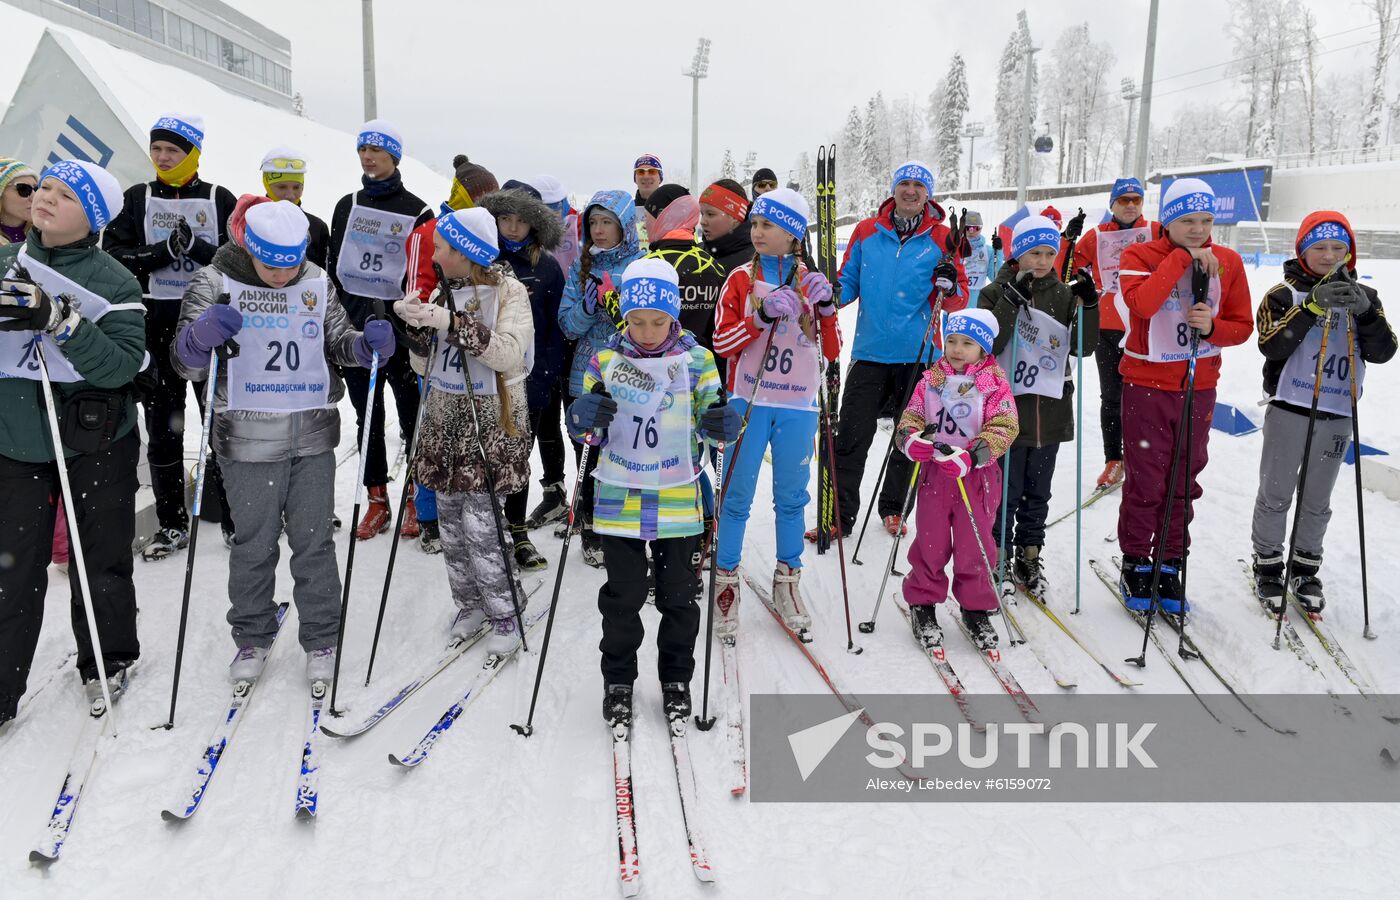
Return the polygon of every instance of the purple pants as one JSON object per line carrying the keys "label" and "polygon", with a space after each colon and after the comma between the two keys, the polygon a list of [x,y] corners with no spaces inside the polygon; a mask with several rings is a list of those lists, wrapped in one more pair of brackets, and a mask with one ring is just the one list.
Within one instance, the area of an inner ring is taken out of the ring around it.
{"label": "purple pants", "polygon": [[[976,522],[976,532],[957,486],[957,480],[930,462],[921,466],[913,541],[908,554],[910,570],[903,582],[903,597],[909,605],[941,604],[948,598],[949,582],[946,570],[949,559],[953,560],[952,594],[963,609],[993,611],[998,608],[998,599],[984,557],[995,565],[994,516],[1000,503],[1001,473],[999,466],[993,463],[973,470],[963,480]],[[977,537],[980,533],[982,550],[977,548]]]}
{"label": "purple pants", "polygon": [[[1119,515],[1118,533],[1121,552],[1126,556],[1151,557],[1164,512],[1178,424],[1184,411],[1185,391],[1167,391],[1124,383],[1122,397],[1124,461],[1125,476]],[[1186,496],[1192,503],[1203,494],[1198,479],[1208,460],[1208,443],[1216,393],[1214,389],[1196,391],[1193,402],[1191,472],[1187,472],[1184,457],[1179,468],[1169,531],[1164,548],[1164,559],[1184,557],[1187,544],[1186,529],[1190,519],[1190,511],[1183,512]]]}

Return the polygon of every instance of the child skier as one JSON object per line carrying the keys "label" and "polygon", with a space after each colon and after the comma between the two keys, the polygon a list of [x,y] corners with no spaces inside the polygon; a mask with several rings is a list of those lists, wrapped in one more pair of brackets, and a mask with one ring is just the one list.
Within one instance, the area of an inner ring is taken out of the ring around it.
{"label": "child skier", "polygon": [[648,544],[655,567],[656,606],[661,615],[657,639],[665,715],[684,719],[691,711],[689,684],[694,668],[694,648],[700,622],[699,585],[694,561],[701,548],[702,508],[698,483],[704,441],[733,441],[738,435],[741,417],[733,405],[725,405],[712,354],[678,325],[681,303],[676,270],[660,259],[645,259],[631,263],[623,273],[620,309],[626,327],[588,360],[583,395],[572,403],[567,414],[571,437],[598,447],[593,525],[600,537],[608,579],[597,598],[602,619],[601,665],[605,686],[603,713],[610,726],[630,724],[637,651],[644,637],[640,612],[652,583],[647,564]]}
{"label": "child skier", "polygon": [[[926,650],[942,643],[942,633],[936,619],[936,607],[948,598],[947,563],[954,560],[953,592],[974,641],[983,649],[996,646],[997,634],[987,617],[999,604],[984,557],[989,558],[995,545],[991,525],[1000,500],[1001,470],[991,462],[1005,454],[1019,432],[1017,409],[1008,380],[991,352],[1000,327],[992,313],[982,308],[952,313],[945,325],[944,357],[925,372],[896,428],[900,449],[921,468],[916,516],[917,536],[909,551],[910,572],[902,584],[915,638]],[[976,520],[970,520],[955,480],[961,477]],[[939,453],[934,443],[946,444],[953,452]],[[980,536],[982,551],[974,546]]]}
{"label": "child skier", "polygon": [[1110,194],[1111,219],[1090,230],[1075,244],[1075,257],[1078,262],[1091,268],[1101,293],[1099,340],[1094,352],[1099,376],[1101,426],[1106,465],[1096,480],[1096,489],[1105,489],[1120,483],[1123,479],[1122,422],[1122,376],[1119,370],[1125,326],[1119,303],[1119,274],[1122,251],[1129,245],[1156,239],[1161,236],[1161,226],[1142,217],[1144,187],[1138,179],[1126,176],[1115,181]]}
{"label": "child skier", "polygon": [[[1282,610],[1286,567],[1283,551],[1289,508],[1294,499],[1300,466],[1306,464],[1308,477],[1293,547],[1290,590],[1307,611],[1320,612],[1326,602],[1319,576],[1323,541],[1331,514],[1329,499],[1351,436],[1351,379],[1360,395],[1367,363],[1386,363],[1397,353],[1397,338],[1388,323],[1375,289],[1355,282],[1356,242],[1348,219],[1337,211],[1318,211],[1305,218],[1297,231],[1295,258],[1284,263],[1284,281],[1267,292],[1257,310],[1258,343],[1265,356],[1264,389],[1271,402],[1265,416],[1259,483],[1252,525],[1253,563],[1257,597],[1277,612]],[[1316,416],[1317,423],[1309,459],[1302,461],[1325,319],[1332,316]],[[1354,339],[1356,359],[1349,356],[1348,339]]]}
{"label": "child skier", "polygon": [[[585,394],[584,382],[589,360],[615,336],[622,323],[618,307],[617,285],[625,268],[643,255],[638,238],[636,207],[629,195],[621,191],[600,191],[590,199],[583,213],[583,251],[568,273],[559,309],[559,323],[568,339],[576,341],[569,384],[569,397],[578,398]],[[581,524],[582,554],[586,564],[598,569],[604,565],[601,544],[591,524],[594,486],[591,478],[586,477],[579,509],[584,510]],[[575,442],[575,459],[580,457],[581,445]],[[597,464],[595,455],[590,457],[590,466]]]}
{"label": "child skier", "polygon": [[[525,385],[532,443],[539,434],[538,424],[551,407],[552,396],[563,376],[566,355],[565,340],[558,323],[558,311],[565,277],[559,264],[551,254],[560,244],[563,229],[560,217],[543,202],[534,187],[517,181],[507,181],[503,190],[485,196],[479,204],[495,217],[502,248],[501,260],[528,290],[533,324],[532,365]],[[511,530],[516,564],[525,572],[547,568],[548,562],[531,541],[526,523],[529,482],[524,488],[507,496],[504,505]],[[548,491],[549,486],[562,483],[564,475],[564,451],[562,439],[556,443],[539,440],[539,449],[544,468],[543,484]]]}
{"label": "child skier", "polygon": [[[1011,245],[1017,273],[1007,267],[981,292],[978,307],[991,311],[998,321],[998,337],[994,348],[1003,369],[1009,376],[1018,407],[1019,433],[1005,461],[1007,509],[998,508],[994,528],[1001,564],[1002,594],[1013,595],[1018,584],[1043,601],[1048,602],[1048,587],[1041,556],[1054,471],[1060,444],[1074,439],[1074,390],[1068,358],[1082,345],[1086,353],[1092,353],[1098,339],[1099,297],[1087,268],[1071,287],[1062,282],[1054,267],[1061,237],[1052,219],[1030,215],[1016,224]],[[1077,306],[1083,303],[1083,344],[1079,343]]]}
{"label": "child skier", "polygon": [[831,284],[820,273],[807,271],[798,257],[810,214],[806,202],[796,191],[780,187],[755,200],[750,216],[754,258],[729,275],[716,311],[715,350],[730,360],[727,387],[740,412],[754,404],[738,455],[725,460],[716,558],[717,606],[722,615],[715,632],[723,638],[738,633],[739,571],[746,522],[765,452],[771,445],[777,557],[772,599],[790,628],[801,635],[812,626],[798,589],[804,538],[804,515],[817,422],[817,393],[825,363],[839,357],[841,339]]}
{"label": "child skier", "polygon": [[[487,654],[505,657],[522,643],[515,602],[524,610],[525,598],[514,571],[507,571],[498,520],[503,511],[492,508],[487,479],[493,477],[497,500],[520,490],[528,483],[531,445],[524,383],[534,336],[529,292],[499,259],[497,220],[484,208],[468,208],[438,217],[432,255],[447,279],[425,303],[412,296],[394,303],[396,313],[409,326],[408,337],[416,354],[430,358],[427,405],[413,463],[418,481],[436,493],[439,524],[456,613],[450,629],[454,637],[469,637],[489,620],[493,632],[486,641]],[[458,309],[447,308],[449,290]],[[475,399],[468,395],[468,377]]]}
{"label": "child skier", "polygon": [[966,274],[970,296],[968,305],[975,308],[978,304],[980,291],[995,279],[1003,263],[999,242],[990,242],[983,235],[983,221],[981,213],[977,211],[968,211],[962,220],[963,234],[971,253],[961,259]]}
{"label": "child skier", "polygon": [[341,434],[337,404],[345,392],[336,367],[369,367],[376,350],[382,367],[396,348],[390,323],[371,319],[362,334],[353,328],[323,270],[306,260],[309,224],[306,215],[292,202],[246,197],[230,219],[231,241],[218,250],[211,265],[195,274],[184,294],[172,360],[182,379],[207,381],[211,351],[235,340],[240,352],[219,366],[211,442],[222,463],[226,493],[237,513],[238,529],[230,547],[228,620],[238,652],[229,672],[235,682],[258,678],[278,628],[274,598],[279,538],[284,531],[290,547],[300,642],[307,655],[307,679],[329,685],[334,668],[341,586],[333,539],[335,452]]}
{"label": "child skier", "polygon": [[[1125,481],[1119,515],[1119,543],[1123,555],[1120,586],[1129,607],[1146,611],[1151,605],[1155,537],[1162,544],[1159,598],[1164,611],[1181,614],[1188,610],[1179,575],[1185,560],[1191,503],[1203,493],[1197,478],[1205,465],[1220,362],[1220,347],[1242,344],[1252,334],[1251,303],[1242,262],[1237,252],[1210,242],[1215,195],[1207,182],[1184,177],[1173,181],[1164,193],[1160,215],[1165,234],[1156,240],[1131,245],[1122,253],[1119,283],[1129,313],[1121,371],[1123,379]],[[1189,359],[1197,336],[1190,448],[1178,448],[1176,434],[1184,416]],[[1174,495],[1167,492],[1174,454],[1184,450],[1192,464],[1188,472],[1183,460]],[[1193,302],[1193,273],[1198,267],[1209,280],[1206,302]],[[1167,534],[1159,535],[1167,502],[1176,504]]]}

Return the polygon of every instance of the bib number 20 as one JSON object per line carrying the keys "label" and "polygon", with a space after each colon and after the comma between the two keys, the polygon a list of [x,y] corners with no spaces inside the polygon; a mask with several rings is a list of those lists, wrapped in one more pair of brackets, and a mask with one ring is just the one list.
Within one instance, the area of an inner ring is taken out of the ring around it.
{"label": "bib number 20", "polygon": [[283,342],[274,340],[268,343],[267,349],[273,352],[265,366],[265,371],[274,372],[283,372],[282,363],[290,371],[298,371],[300,363],[300,353],[299,348],[295,341],[287,341],[284,346]]}

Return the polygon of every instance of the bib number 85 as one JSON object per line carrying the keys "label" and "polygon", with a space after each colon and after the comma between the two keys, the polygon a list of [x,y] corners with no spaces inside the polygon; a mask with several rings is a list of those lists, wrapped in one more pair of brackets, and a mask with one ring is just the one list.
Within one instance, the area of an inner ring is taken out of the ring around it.
{"label": "bib number 85", "polygon": [[359,264],[360,271],[367,271],[380,272],[384,269],[383,262],[383,254],[367,252],[363,254]]}

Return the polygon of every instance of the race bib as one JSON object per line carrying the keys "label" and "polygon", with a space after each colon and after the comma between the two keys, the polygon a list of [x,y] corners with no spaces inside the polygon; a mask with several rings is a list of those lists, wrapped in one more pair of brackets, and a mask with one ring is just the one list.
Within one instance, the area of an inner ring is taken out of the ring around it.
{"label": "race bib", "polygon": [[929,435],[930,440],[965,449],[982,430],[985,396],[975,385],[975,377],[970,375],[949,375],[940,389],[936,390],[926,385],[924,389],[924,406],[926,423],[937,431]]}
{"label": "race bib", "polygon": [[985,244],[974,251],[972,255],[963,259],[964,269],[970,291],[977,291],[985,286],[990,262],[991,250],[989,246]]}
{"label": "race bib", "polygon": [[[148,184],[144,228],[147,243],[164,242],[177,225],[182,216],[195,236],[215,246],[219,243],[216,205],[213,199],[172,199],[152,197]],[[190,256],[175,259],[171,265],[151,272],[148,281],[148,296],[154,299],[181,299],[191,278],[202,266]]]}
{"label": "race bib", "polygon": [[407,271],[406,244],[417,218],[354,204],[349,213],[337,260],[336,273],[345,292],[352,295],[387,300],[402,299],[404,279]]}
{"label": "race bib", "polygon": [[631,358],[615,353],[602,376],[608,392],[618,404],[595,474],[600,481],[621,487],[656,490],[688,484],[698,478],[699,472],[692,459],[695,429],[691,401],[688,355],[680,354],[657,358]]}
{"label": "race bib", "polygon": [[1015,365],[1010,364],[1013,353],[1010,341],[997,360],[1007,372],[1015,395],[1033,394],[1057,399],[1063,396],[1063,387],[1068,375],[1067,359],[1069,354],[1070,329],[1043,311],[1027,308],[1018,315],[1015,342]]}
{"label": "race bib", "polygon": [[[1322,361],[1322,380],[1318,398],[1318,409],[1324,412],[1347,417],[1351,415],[1350,393],[1351,361],[1347,351],[1347,331],[1351,317],[1332,312],[1326,359]],[[1317,374],[1318,359],[1321,353],[1324,319],[1319,318],[1299,346],[1286,361],[1280,376],[1274,399],[1305,408],[1310,407]],[[1359,399],[1364,382],[1366,367],[1358,353],[1355,374]],[[1294,291],[1295,305],[1303,302],[1307,295]]]}
{"label": "race bib", "polygon": [[[439,340],[429,377],[433,388],[454,394],[467,394],[467,377],[472,379],[472,391],[478,395],[493,396],[497,394],[497,372],[466,353],[460,348]],[[497,289],[491,286],[475,287],[471,292],[458,291],[457,298],[463,309],[479,321],[489,323],[488,327],[495,331],[499,313]],[[507,385],[519,382],[532,370],[534,358],[534,342],[527,342],[524,359],[524,374],[508,381]]]}
{"label": "race bib", "polygon": [[1099,272],[1102,292],[1118,295],[1119,291],[1119,277],[1121,254],[1126,247],[1132,244],[1145,242],[1151,239],[1150,226],[1109,231],[1097,230],[1097,265]]}
{"label": "race bib", "polygon": [[[75,383],[85,380],[66,358],[52,337],[36,331],[0,331],[0,378],[21,378],[38,381],[41,377],[36,344],[41,341],[50,380],[56,383]],[[83,318],[96,322],[113,309],[145,311],[140,304],[115,305],[48,266],[31,259],[25,246],[19,251],[17,263],[52,298],[64,297]]]}
{"label": "race bib", "polygon": [[[753,396],[754,405],[806,410],[816,408],[816,386],[821,378],[816,344],[806,336],[796,318],[785,318],[769,325],[774,337],[770,345],[764,336],[750,343],[742,352],[737,363],[734,384],[735,396],[746,399]],[[761,300],[775,289],[772,285],[759,281],[753,288]]]}
{"label": "race bib", "polygon": [[[1192,285],[1193,270],[1189,268],[1173,289],[1170,295],[1150,321],[1147,360],[1154,362],[1179,362],[1190,358],[1191,329],[1187,322],[1186,314],[1193,302]],[[1220,303],[1220,282],[1218,276],[1210,279],[1207,300],[1213,315],[1218,314]],[[1203,337],[1198,344],[1197,359],[1220,355],[1220,348]]]}
{"label": "race bib", "polygon": [[324,320],[328,286],[325,277],[302,281],[280,289],[243,284],[225,276],[224,287],[230,298],[229,304],[243,315],[243,326],[237,338],[241,352],[227,362],[227,409],[285,413],[329,407],[329,371],[325,356]]}

